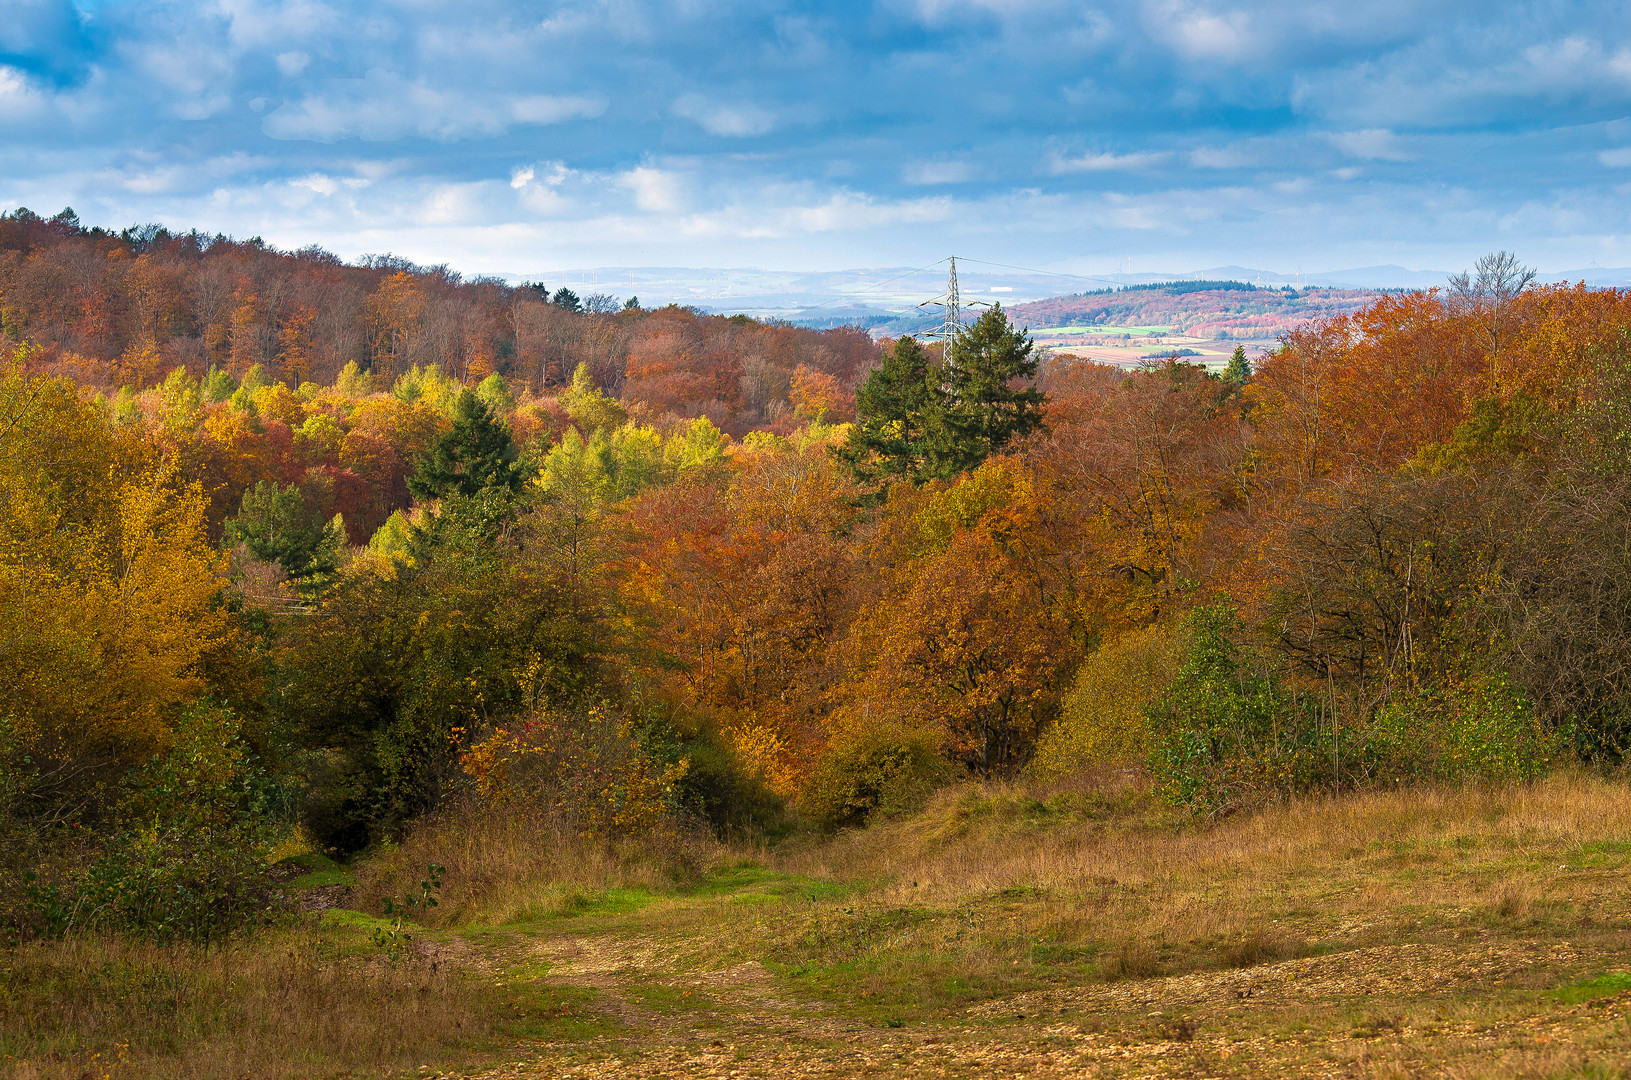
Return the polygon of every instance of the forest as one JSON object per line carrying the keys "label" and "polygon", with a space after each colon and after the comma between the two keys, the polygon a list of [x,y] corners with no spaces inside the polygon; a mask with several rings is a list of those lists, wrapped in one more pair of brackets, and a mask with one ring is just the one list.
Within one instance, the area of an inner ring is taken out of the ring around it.
{"label": "forest", "polygon": [[[268,869],[292,858],[368,867],[385,915],[454,894],[477,906],[560,855],[683,868],[699,842],[799,846],[882,826],[970,784],[1085,783],[1107,774],[1140,776],[1169,824],[1218,822],[1314,794],[1335,798],[1439,784],[1534,781],[1563,769],[1617,770],[1631,734],[1631,295],[1532,283],[1508,255],[1439,290],[1388,295],[1287,331],[1264,357],[1216,376],[1173,356],[1130,371],[1043,356],[999,306],[944,348],[507,286],[382,257],[349,267],[329,254],[149,229],[112,234],[19,211],[0,221],[0,920],[14,947],[95,937],[208,945],[269,933],[290,898]],[[459,836],[513,836],[518,821],[554,846],[475,871],[440,854]]]}

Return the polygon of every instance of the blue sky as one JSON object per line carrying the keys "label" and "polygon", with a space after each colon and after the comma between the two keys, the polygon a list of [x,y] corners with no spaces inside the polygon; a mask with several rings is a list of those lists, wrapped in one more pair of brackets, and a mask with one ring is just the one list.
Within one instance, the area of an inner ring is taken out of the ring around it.
{"label": "blue sky", "polygon": [[51,213],[70,203],[88,223],[159,222],[356,254],[388,251],[473,272],[533,273],[587,266],[749,266],[820,269],[918,265],[951,253],[1070,272],[1186,270],[1227,263],[1310,271],[1382,263],[1458,269],[1486,250],[1508,247],[1544,270],[1631,265],[1631,17],[1620,3],[1296,2],[885,0],[876,3],[436,2],[0,0],[0,205]]}

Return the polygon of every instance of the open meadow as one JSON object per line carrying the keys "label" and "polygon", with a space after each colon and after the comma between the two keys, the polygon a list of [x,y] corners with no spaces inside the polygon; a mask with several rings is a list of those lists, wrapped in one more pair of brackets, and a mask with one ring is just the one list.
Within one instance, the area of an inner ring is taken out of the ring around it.
{"label": "open meadow", "polygon": [[[570,842],[550,846],[554,867],[539,862],[536,829],[511,819],[432,823],[393,853],[293,883],[318,910],[289,915],[256,940],[215,950],[88,941],[32,944],[8,954],[0,971],[0,1070],[15,1078],[434,1076],[526,1077],[929,1076],[1609,1077],[1631,1071],[1631,792],[1622,780],[1567,773],[1535,783],[1307,797],[1207,824],[1175,822],[1132,777],[1053,791],[1006,785],[946,789],[923,810],[827,840],[766,849],[678,839],[674,850],[608,855]],[[425,928],[380,917],[382,895],[415,887],[414,866],[432,859],[447,867]]]}

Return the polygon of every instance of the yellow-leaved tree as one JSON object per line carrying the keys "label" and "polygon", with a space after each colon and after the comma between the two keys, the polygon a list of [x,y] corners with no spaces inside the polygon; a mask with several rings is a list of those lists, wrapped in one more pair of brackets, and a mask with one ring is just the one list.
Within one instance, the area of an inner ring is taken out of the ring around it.
{"label": "yellow-leaved tree", "polygon": [[73,820],[106,804],[117,778],[166,749],[177,717],[187,704],[234,680],[236,644],[229,618],[217,602],[223,565],[206,532],[206,500],[196,484],[185,484],[140,433],[111,425],[100,406],[82,401],[70,382],[30,378],[14,371],[0,376],[0,817],[22,815],[33,820]]}

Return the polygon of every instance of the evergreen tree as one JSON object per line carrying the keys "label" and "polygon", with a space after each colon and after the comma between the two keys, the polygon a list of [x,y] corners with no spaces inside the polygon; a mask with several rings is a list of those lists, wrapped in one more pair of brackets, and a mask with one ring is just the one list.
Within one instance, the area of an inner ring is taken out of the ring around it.
{"label": "evergreen tree", "polygon": [[871,483],[885,477],[902,477],[919,483],[923,478],[923,467],[928,452],[927,437],[938,410],[938,372],[919,342],[913,337],[903,335],[857,391],[857,418],[847,443],[838,453],[850,466],[860,482]]}
{"label": "evergreen tree", "polygon": [[1225,382],[1238,386],[1243,386],[1250,380],[1252,372],[1250,364],[1246,357],[1244,347],[1238,344],[1234,350],[1222,376]]}
{"label": "evergreen tree", "polygon": [[553,303],[571,313],[579,313],[582,309],[582,303],[579,297],[571,290],[564,287],[555,293]]}
{"label": "evergreen tree", "polygon": [[988,310],[950,344],[947,359],[940,369],[941,407],[938,411],[938,423],[931,426],[925,473],[946,480],[980,465],[987,457],[1040,428],[1045,395],[1033,385],[1039,368],[1032,341],[1024,330],[1013,327],[999,304]]}
{"label": "evergreen tree", "polygon": [[857,421],[847,445],[840,452],[863,484],[888,477],[901,477],[920,483],[928,479],[948,479],[978,466],[990,455],[1039,428],[1045,396],[1033,386],[1038,366],[1028,334],[1012,326],[999,305],[988,311],[950,344],[946,361],[937,366],[914,338],[903,337],[857,392]]}
{"label": "evergreen tree", "polygon": [[491,409],[470,390],[464,389],[455,401],[452,429],[437,440],[408,482],[410,492],[419,500],[440,498],[450,493],[472,496],[486,488],[506,488],[511,491],[519,490],[523,476],[516,464],[517,450],[508,429],[493,416]]}
{"label": "evergreen tree", "polygon": [[225,523],[225,543],[230,547],[241,544],[260,560],[277,563],[303,591],[320,585],[339,568],[340,549],[345,538],[337,517],[326,519],[317,500],[294,483],[284,487],[272,480],[263,480],[243,495],[239,514]]}

